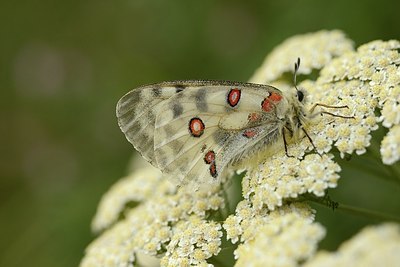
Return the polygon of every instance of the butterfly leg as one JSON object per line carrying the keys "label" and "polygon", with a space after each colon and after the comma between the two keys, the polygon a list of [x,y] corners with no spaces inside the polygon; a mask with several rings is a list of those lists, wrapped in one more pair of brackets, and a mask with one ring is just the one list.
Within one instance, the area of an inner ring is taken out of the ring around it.
{"label": "butterfly leg", "polygon": [[314,144],[312,139],[305,129],[302,127],[301,128],[302,130],[306,136],[313,147],[313,148],[320,156],[322,155],[318,152],[316,147],[315,144]]}
{"label": "butterfly leg", "polygon": [[287,157],[292,157],[294,156],[290,156],[288,153],[287,144],[286,136],[286,132],[285,129],[286,129],[291,132],[293,132],[290,129],[285,126],[284,128],[283,126],[282,133],[284,145],[285,153]]}
{"label": "butterfly leg", "polygon": [[[320,103],[315,103],[311,108],[309,112],[311,113],[309,114],[313,114],[314,110],[317,106],[321,106],[322,107],[335,109],[348,108],[346,109],[350,108],[346,105],[342,106],[333,106]],[[313,117],[319,114],[326,114],[330,115],[334,117],[338,117],[348,119],[353,119],[356,117],[352,116],[345,116],[337,114],[332,113],[327,111],[322,111],[318,112],[311,116],[313,116]]]}
{"label": "butterfly leg", "polygon": [[325,114],[330,115],[334,117],[338,117],[348,119],[355,119],[355,117],[353,116],[345,116],[337,114],[335,114],[330,112],[324,111],[319,112],[322,114]]}
{"label": "butterfly leg", "polygon": [[311,114],[317,106],[319,106],[327,108],[333,108],[337,109],[346,108],[348,109],[349,107],[347,105],[341,106],[333,106],[321,103],[316,103],[311,107],[310,112]]}
{"label": "butterfly leg", "polygon": [[[285,152],[287,157],[295,157],[288,154],[287,143],[286,136],[286,132],[285,130],[292,132],[289,128],[285,127],[284,127],[282,131],[283,140],[284,144]],[[305,129],[302,126],[300,127],[309,141],[313,147],[313,151],[314,149],[320,156],[322,155],[318,152],[316,147],[312,139]]]}

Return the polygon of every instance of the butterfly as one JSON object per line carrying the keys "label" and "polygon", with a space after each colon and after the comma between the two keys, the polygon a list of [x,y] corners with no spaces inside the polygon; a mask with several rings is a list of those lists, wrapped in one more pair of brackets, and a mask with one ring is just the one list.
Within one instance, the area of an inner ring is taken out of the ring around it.
{"label": "butterfly", "polygon": [[[137,149],[144,158],[168,176],[182,184],[192,181],[196,181],[200,183],[213,180],[218,181],[227,167],[253,155],[269,149],[274,144],[282,138],[286,153],[288,156],[286,136],[298,136],[301,131],[312,141],[303,126],[307,124],[310,115],[304,106],[305,99],[303,91],[296,87],[296,75],[294,75],[295,90],[284,92],[270,85],[224,81],[196,80],[164,82],[156,84],[142,86],[127,93],[119,100],[116,110],[119,126],[129,142]],[[301,64],[299,58],[295,65],[295,74]]]}

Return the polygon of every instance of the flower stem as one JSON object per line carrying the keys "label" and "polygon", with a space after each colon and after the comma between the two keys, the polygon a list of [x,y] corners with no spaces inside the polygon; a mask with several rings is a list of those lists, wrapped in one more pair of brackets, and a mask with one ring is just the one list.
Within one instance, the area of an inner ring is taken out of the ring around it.
{"label": "flower stem", "polygon": [[349,212],[362,216],[372,218],[374,218],[381,221],[393,221],[399,223],[400,223],[400,218],[391,215],[365,209],[357,207],[355,207],[343,204],[340,204],[338,208],[340,210]]}
{"label": "flower stem", "polygon": [[393,221],[399,223],[400,223],[400,218],[395,216],[365,209],[344,204],[331,200],[331,198],[327,195],[321,198],[320,197],[316,197],[313,195],[306,195],[305,199],[313,202],[320,205],[330,208],[334,211],[336,209],[340,211],[347,212],[357,215],[369,218],[372,218],[381,221]]}

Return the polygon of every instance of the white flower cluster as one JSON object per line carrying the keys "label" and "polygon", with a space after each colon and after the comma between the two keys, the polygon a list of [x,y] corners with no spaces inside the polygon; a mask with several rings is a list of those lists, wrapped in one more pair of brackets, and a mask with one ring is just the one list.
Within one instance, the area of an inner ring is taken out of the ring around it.
{"label": "white flower cluster", "polygon": [[174,191],[174,185],[168,188],[168,184],[164,184],[163,187],[158,187],[162,184],[160,180],[162,176],[160,171],[158,169],[150,167],[144,167],[139,169],[135,172],[128,176],[123,178],[113,185],[109,191],[103,196],[98,208],[98,210],[92,222],[92,227],[93,231],[98,232],[108,227],[115,222],[128,204],[132,202],[138,203],[143,201],[155,194],[165,194],[167,190]]}
{"label": "white flower cluster", "polygon": [[309,261],[304,264],[304,267],[318,267],[323,266],[327,267],[340,266],[366,267],[385,266],[400,266],[400,225],[388,223],[377,226],[373,226],[367,227],[348,241],[342,244],[336,252],[327,252],[323,251],[319,252]]}
{"label": "white flower cluster", "polygon": [[268,55],[259,69],[258,68],[250,80],[250,82],[269,84],[278,80],[281,79],[283,73],[292,72],[294,64],[299,56],[302,58],[301,68],[300,68],[298,73],[303,74],[310,74],[313,69],[320,69],[333,59],[333,57],[340,55],[353,50],[353,42],[345,36],[343,32],[337,30],[331,31],[322,30],[318,32],[294,36],[288,39],[278,46]]}
{"label": "white flower cluster", "polygon": [[[381,145],[381,149],[382,161],[386,164],[392,164],[396,162],[400,159],[400,145],[397,128],[400,124],[400,55],[399,50],[400,48],[400,42],[393,40],[388,42],[378,41],[374,41],[361,46],[355,51],[347,53],[335,59],[322,69],[321,74],[319,78],[314,85],[313,97],[318,93],[317,99],[328,99],[334,104],[338,102],[333,99],[341,99],[341,103],[346,104],[353,109],[356,120],[354,124],[347,131],[349,135],[337,139],[336,146],[342,153],[351,153],[355,150],[359,154],[365,152],[365,147],[369,145],[370,137],[370,131],[378,128],[377,122],[381,122],[384,127],[389,128],[389,131]],[[376,109],[380,110],[381,115],[375,115]],[[387,140],[391,140],[390,144]]]}
{"label": "white flower cluster", "polygon": [[254,210],[248,202],[242,201],[238,206],[236,210],[236,214],[228,217],[223,226],[227,233],[227,237],[235,244],[239,239],[242,242],[234,253],[237,261],[235,266],[297,266],[298,262],[303,261],[313,255],[317,247],[317,243],[322,239],[325,233],[324,228],[317,223],[313,223],[314,217],[314,212],[307,205],[298,203],[283,206],[277,210],[269,212],[265,209],[261,211]]}
{"label": "white flower cluster", "polygon": [[173,237],[167,247],[167,252],[161,260],[161,266],[213,266],[207,263],[207,259],[214,255],[217,255],[220,251],[222,233],[220,224],[218,223],[201,219],[197,216],[192,216],[186,221],[181,221],[173,228]]}
{"label": "white flower cluster", "polygon": [[[81,263],[81,267],[92,266],[132,266],[136,259],[135,254],[142,253],[155,256],[165,252],[172,254],[176,252],[179,257],[178,261],[200,262],[200,253],[204,254],[204,261],[219,251],[220,238],[222,234],[218,223],[208,223],[204,220],[211,211],[220,209],[224,207],[224,200],[221,196],[222,192],[218,186],[210,188],[203,188],[196,192],[190,192],[183,188],[178,190],[166,179],[161,179],[154,187],[153,194],[143,192],[132,198],[119,195],[122,189],[119,187],[127,182],[124,181],[111,189],[104,198],[96,216],[94,225],[96,230],[111,223],[115,218],[116,213],[110,213],[111,204],[116,202],[116,209],[121,211],[122,204],[129,200],[143,200],[136,207],[124,213],[124,218],[107,230],[86,249],[86,256]],[[132,173],[126,185],[145,185],[147,180],[157,180],[158,173],[150,170],[146,171],[149,176],[144,176],[144,170]],[[194,250],[187,254],[186,260],[180,250],[175,248],[175,240],[180,240],[177,244],[183,248],[184,241],[181,230],[186,227],[193,227],[193,235],[187,236]],[[203,244],[205,238],[209,244]],[[165,259],[162,263],[169,263]],[[195,232],[195,228],[201,232]]]}
{"label": "white flower cluster", "polygon": [[384,138],[382,142],[381,149],[381,153],[383,160],[384,164],[392,164],[398,161],[400,156],[400,125],[397,125],[392,127],[388,133]]}
{"label": "white flower cluster", "polygon": [[[283,204],[284,199],[295,198],[304,193],[312,193],[318,196],[323,196],[327,188],[336,187],[339,176],[340,167],[332,160],[333,156],[312,154],[306,155],[302,160],[292,157],[288,158],[283,152],[278,155],[274,156],[255,170],[250,170],[242,180],[243,195],[245,199],[249,201],[256,210],[260,210],[266,206],[269,210],[273,210]],[[304,153],[305,148],[300,146],[289,146],[290,153]]]}

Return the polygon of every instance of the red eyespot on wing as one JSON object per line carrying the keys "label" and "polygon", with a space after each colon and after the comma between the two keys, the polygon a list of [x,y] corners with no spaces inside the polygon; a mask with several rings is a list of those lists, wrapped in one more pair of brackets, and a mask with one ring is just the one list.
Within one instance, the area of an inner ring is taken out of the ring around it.
{"label": "red eyespot on wing", "polygon": [[228,104],[232,107],[235,107],[238,103],[240,99],[241,95],[241,91],[239,89],[235,88],[233,89],[231,89],[228,94],[227,99]]}
{"label": "red eyespot on wing", "polygon": [[211,150],[205,154],[204,159],[205,163],[210,165],[209,169],[210,171],[211,176],[215,178],[218,176],[217,173],[215,159],[215,152]]}
{"label": "red eyespot on wing", "polygon": [[274,92],[272,92],[270,96],[267,98],[274,102],[278,102],[283,98],[282,95],[278,94]]}
{"label": "red eyespot on wing", "polygon": [[245,130],[242,135],[247,138],[252,138],[256,136],[257,135],[257,131],[253,130]]}
{"label": "red eyespot on wing", "polygon": [[250,122],[254,122],[260,119],[260,114],[253,112],[255,113],[250,113],[248,116],[248,121]]}
{"label": "red eyespot on wing", "polygon": [[215,160],[215,155],[214,151],[211,150],[209,151],[205,154],[204,161],[207,163],[205,164],[210,164],[214,162]]}
{"label": "red eyespot on wing", "polygon": [[269,97],[264,99],[261,104],[262,109],[267,112],[271,111],[272,110],[274,105],[277,103],[283,98],[282,95],[278,94],[279,93],[272,92],[269,96]]}
{"label": "red eyespot on wing", "polygon": [[204,132],[205,126],[203,122],[200,118],[194,117],[196,118],[192,118],[189,122],[189,130],[190,134],[194,137],[200,137]]}
{"label": "red eyespot on wing", "polygon": [[271,101],[267,98],[266,98],[262,101],[261,105],[262,109],[267,112],[270,112],[272,109],[272,105]]}
{"label": "red eyespot on wing", "polygon": [[212,177],[216,178],[218,176],[216,168],[216,164],[214,163],[213,162],[210,166],[210,173]]}

